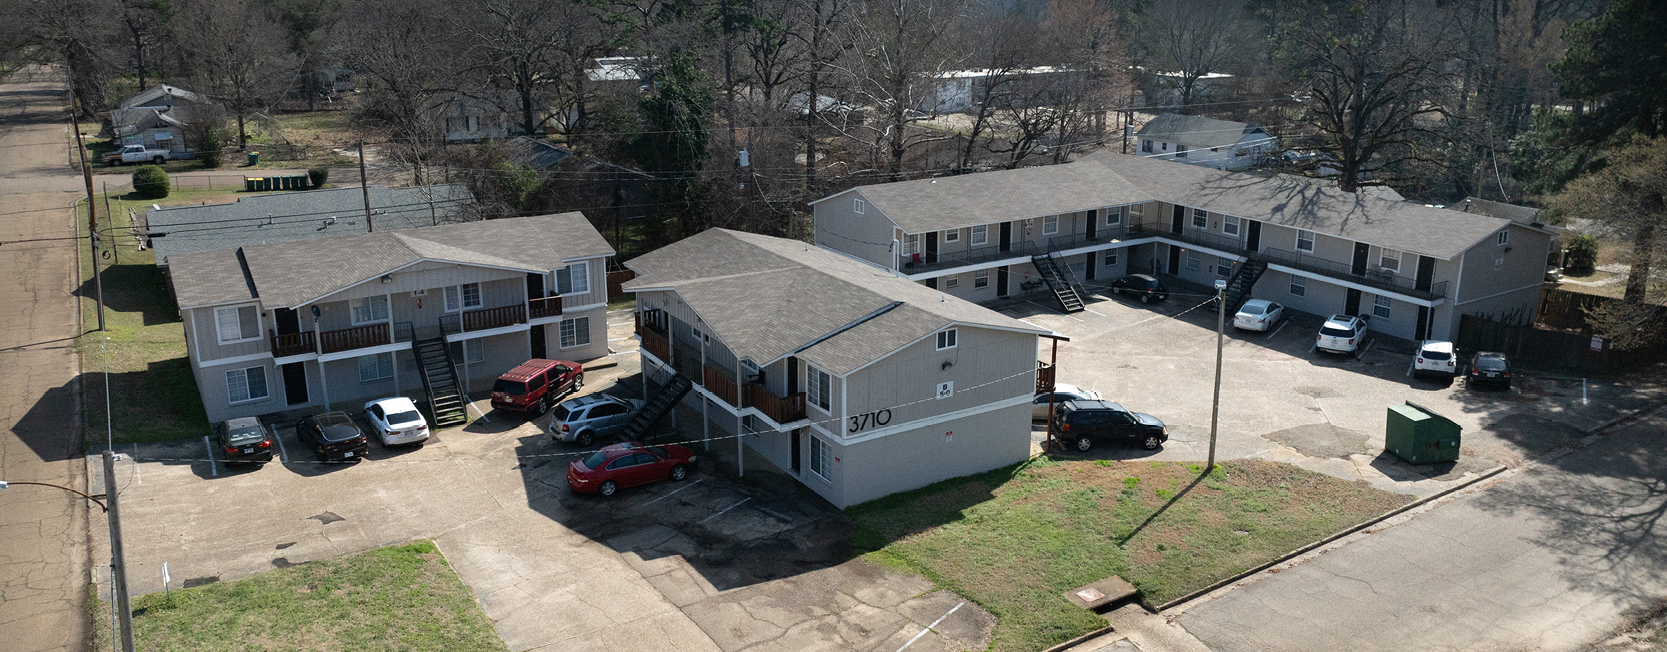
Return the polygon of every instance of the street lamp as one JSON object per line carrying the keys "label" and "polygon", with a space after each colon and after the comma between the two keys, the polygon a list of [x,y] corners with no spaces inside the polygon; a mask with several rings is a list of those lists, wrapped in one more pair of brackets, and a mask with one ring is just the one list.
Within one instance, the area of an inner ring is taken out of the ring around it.
{"label": "street lamp", "polygon": [[1218,316],[1216,361],[1208,459],[1206,473],[1213,470],[1215,461],[1222,368],[1225,316],[1225,306],[1224,293],[1227,286],[1227,280],[1217,279],[1214,283],[1216,291],[1216,302],[1218,306]]}

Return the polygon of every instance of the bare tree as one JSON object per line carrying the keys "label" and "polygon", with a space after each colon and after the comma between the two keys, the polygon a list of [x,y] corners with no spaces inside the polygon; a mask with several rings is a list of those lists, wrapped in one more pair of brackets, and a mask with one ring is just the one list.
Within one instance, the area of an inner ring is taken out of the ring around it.
{"label": "bare tree", "polygon": [[410,164],[420,185],[425,180],[425,168],[444,155],[444,125],[432,105],[435,96],[453,79],[445,60],[457,49],[448,36],[451,29],[441,3],[435,0],[357,0],[347,7],[339,38],[345,48],[345,60],[361,82],[364,100],[357,107],[359,123],[385,125],[391,138],[383,153]]}
{"label": "bare tree", "polygon": [[[534,0],[473,0],[465,17],[458,21],[468,40],[468,71],[480,77],[488,89],[501,89],[513,93],[514,107],[503,107],[518,115],[521,130],[531,136],[550,119],[545,103],[550,90],[560,83],[560,76],[565,67],[555,44],[565,27],[562,14],[551,10],[547,3]],[[497,99],[490,90],[483,95]]]}
{"label": "bare tree", "polygon": [[[999,111],[1011,108],[1029,69],[1037,64],[1036,50],[1041,36],[1038,23],[1026,16],[997,14],[968,16],[963,39],[979,48],[967,63],[980,66],[985,74],[970,87],[972,125],[966,134],[957,168],[970,168],[975,148],[981,148],[991,151],[1012,151],[1018,148],[1001,149],[992,144]],[[991,7],[984,10],[990,13],[1002,12],[1002,7]]]}
{"label": "bare tree", "polygon": [[[804,50],[804,71],[800,78],[805,99],[802,110],[804,125],[801,136],[805,159],[805,190],[810,193],[817,192],[818,140],[826,128],[827,117],[823,114],[822,93],[837,64],[845,55],[851,44],[845,24],[854,12],[854,0],[800,0],[804,18],[801,28],[787,33],[799,41]],[[835,129],[842,132],[844,124]]]}
{"label": "bare tree", "polygon": [[1240,56],[1244,44],[1253,40],[1240,17],[1244,0],[1170,0],[1154,4],[1139,21],[1139,31],[1143,48],[1147,55],[1146,65],[1156,69],[1149,72],[1177,75],[1180,111],[1184,112],[1195,102],[1199,80],[1209,74],[1222,72]]}
{"label": "bare tree", "polygon": [[42,63],[63,63],[68,69],[71,92],[82,119],[93,119],[100,110],[107,108],[107,81],[115,69],[105,45],[115,40],[110,27],[120,20],[111,14],[109,3],[95,0],[9,0],[0,6],[0,14],[12,21],[3,51],[9,58]]}
{"label": "bare tree", "polygon": [[247,145],[246,120],[251,116],[267,109],[290,87],[296,59],[283,47],[284,32],[254,0],[190,0],[179,7],[180,33],[185,35],[186,57],[193,66],[199,89],[222,102],[238,124],[238,142],[240,150]]}
{"label": "bare tree", "polygon": [[594,120],[592,112],[600,90],[599,85],[591,82],[590,73],[597,58],[607,56],[623,47],[628,39],[617,14],[602,4],[572,0],[562,0],[546,8],[558,17],[557,28],[553,33],[551,61],[554,81],[549,90],[550,119],[561,133],[576,138],[589,128]]}
{"label": "bare tree", "polygon": [[906,154],[918,146],[949,139],[951,134],[922,129],[913,125],[916,114],[934,114],[938,108],[934,97],[943,74],[958,65],[958,56],[948,38],[966,4],[965,0],[866,0],[863,17],[848,23],[854,51],[844,67],[847,88],[878,114],[862,126],[863,135],[855,136],[883,160],[892,181],[901,177]]}

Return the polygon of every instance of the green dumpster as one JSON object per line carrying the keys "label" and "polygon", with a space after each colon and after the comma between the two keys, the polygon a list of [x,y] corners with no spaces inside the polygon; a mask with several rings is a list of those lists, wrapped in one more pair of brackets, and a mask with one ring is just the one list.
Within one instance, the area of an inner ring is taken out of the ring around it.
{"label": "green dumpster", "polygon": [[287,175],[276,177],[275,178],[278,183],[278,189],[284,190],[288,190],[292,189],[291,185],[292,185],[291,177]]}
{"label": "green dumpster", "polygon": [[251,166],[257,165],[259,162],[259,151],[251,151],[247,153],[248,161],[248,165]]}
{"label": "green dumpster", "polygon": [[296,189],[308,189],[309,185],[309,177],[305,174],[294,175]]}
{"label": "green dumpster", "polygon": [[1414,403],[1408,402],[1402,405],[1388,407],[1385,449],[1410,463],[1417,464],[1458,461],[1459,457],[1462,427],[1452,421]]}
{"label": "green dumpster", "polygon": [[259,179],[254,177],[245,177],[245,191],[251,192],[256,190]]}

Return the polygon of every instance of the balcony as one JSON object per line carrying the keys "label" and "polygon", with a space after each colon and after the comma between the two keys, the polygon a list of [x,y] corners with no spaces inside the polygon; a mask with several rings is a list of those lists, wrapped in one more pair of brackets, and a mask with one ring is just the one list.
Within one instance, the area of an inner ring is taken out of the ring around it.
{"label": "balcony", "polygon": [[906,255],[900,271],[905,274],[918,274],[1012,258],[1029,258],[1044,252],[1036,241],[1013,242],[1009,251],[999,251],[999,246],[984,246],[968,251],[938,254],[935,262],[928,263],[924,262],[919,263],[909,262],[913,255]]}
{"label": "balcony", "polygon": [[785,398],[777,396],[760,383],[745,383],[746,406],[755,408],[765,416],[778,424],[785,424],[805,418],[805,393],[801,392]]}
{"label": "balcony", "polygon": [[1266,262],[1306,271],[1379,289],[1428,300],[1446,297],[1447,281],[1436,282],[1427,288],[1420,288],[1414,279],[1389,273],[1355,274],[1351,265],[1297,252],[1269,248],[1261,251],[1256,257]]}
{"label": "balcony", "polygon": [[1240,237],[1206,233],[1183,229],[1182,233],[1173,233],[1167,224],[1155,222],[1134,222],[1128,228],[1129,238],[1144,237],[1160,237],[1168,240],[1181,242],[1209,248],[1236,255],[1246,255],[1250,253]]}
{"label": "balcony", "polygon": [[317,352],[315,334],[310,331],[305,331],[287,334],[278,334],[274,329],[270,334],[271,349],[274,357],[280,358]]}
{"label": "balcony", "polygon": [[720,399],[732,406],[740,407],[738,396],[738,387],[735,381],[731,379],[722,371],[709,365],[703,365],[703,386]]}
{"label": "balcony", "polygon": [[670,362],[670,355],[671,349],[665,325],[665,312],[658,310],[634,313],[635,325],[635,332],[641,340],[641,348],[663,362]]}
{"label": "balcony", "polygon": [[1039,394],[1052,391],[1055,386],[1056,372],[1056,367],[1051,364],[1038,361],[1037,365],[1036,388],[1036,393]]}
{"label": "balcony", "polygon": [[339,330],[325,331],[319,334],[320,352],[325,354],[384,345],[392,343],[391,325],[387,323],[376,323]]}
{"label": "balcony", "polygon": [[1048,244],[1048,252],[1054,252],[1112,243],[1125,238],[1128,234],[1129,227],[1121,225],[1106,227],[1098,227],[1092,238],[1086,233],[1076,233],[1050,238]]}
{"label": "balcony", "polygon": [[457,315],[446,315],[441,317],[440,322],[442,330],[447,335],[491,329],[527,323],[527,305],[521,304],[494,308],[466,311]]}
{"label": "balcony", "polygon": [[563,305],[561,295],[531,299],[528,303],[528,312],[531,318],[555,317],[562,314]]}

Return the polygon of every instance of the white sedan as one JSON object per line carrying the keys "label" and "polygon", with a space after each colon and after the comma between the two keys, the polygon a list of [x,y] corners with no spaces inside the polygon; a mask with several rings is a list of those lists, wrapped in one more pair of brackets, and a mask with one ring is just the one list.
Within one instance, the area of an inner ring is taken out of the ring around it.
{"label": "white sedan", "polygon": [[[1083,389],[1070,384],[1056,383],[1054,390],[1051,395],[1052,406],[1057,409],[1058,405],[1071,401],[1101,400],[1103,397],[1096,391]],[[1045,392],[1037,395],[1033,400],[1033,420],[1049,420],[1050,394]]]}
{"label": "white sedan", "polygon": [[1283,307],[1276,303],[1260,299],[1253,299],[1244,303],[1233,318],[1233,324],[1236,328],[1244,330],[1265,331],[1280,321],[1283,317]]}
{"label": "white sedan", "polygon": [[429,427],[413,401],[404,397],[395,397],[374,400],[365,404],[365,413],[384,446],[411,444],[420,444],[429,437]]}

